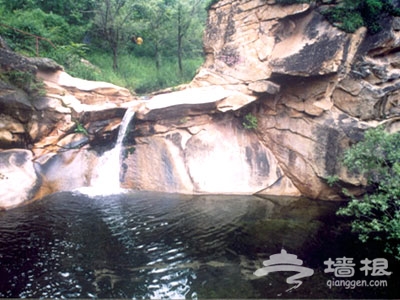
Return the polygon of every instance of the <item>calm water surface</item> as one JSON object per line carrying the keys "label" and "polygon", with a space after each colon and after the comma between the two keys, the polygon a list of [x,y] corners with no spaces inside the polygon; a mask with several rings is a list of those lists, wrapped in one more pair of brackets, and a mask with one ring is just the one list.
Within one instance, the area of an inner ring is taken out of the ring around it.
{"label": "calm water surface", "polygon": [[[26,206],[0,213],[0,298],[7,298],[169,298],[173,299],[236,298],[400,298],[398,264],[373,245],[360,244],[354,236],[347,232],[347,228],[334,214],[339,204],[305,199],[272,198],[266,199],[249,196],[183,196],[147,193],[131,193],[102,197],[90,197],[77,193],[59,193]],[[294,273],[287,271],[275,272],[259,277],[253,275],[271,255],[280,253],[282,249],[302,260],[302,265],[315,271],[312,276],[299,279],[303,282],[297,289],[285,281]],[[355,273],[351,277],[339,278],[332,273],[325,273],[327,266],[324,261],[345,257],[353,259]],[[393,273],[389,276],[372,276],[360,271],[360,261],[366,259],[384,258],[388,260],[388,270]],[[328,280],[345,280],[349,283],[358,280],[381,280],[385,286],[373,287],[327,287]]]}

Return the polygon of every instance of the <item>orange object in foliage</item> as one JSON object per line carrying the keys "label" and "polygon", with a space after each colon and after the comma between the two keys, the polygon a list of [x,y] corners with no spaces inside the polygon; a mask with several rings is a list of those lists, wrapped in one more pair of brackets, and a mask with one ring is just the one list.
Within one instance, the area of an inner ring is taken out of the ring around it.
{"label": "orange object in foliage", "polygon": [[140,37],[136,37],[134,34],[131,38],[132,42],[136,44],[141,45],[143,43],[143,39]]}

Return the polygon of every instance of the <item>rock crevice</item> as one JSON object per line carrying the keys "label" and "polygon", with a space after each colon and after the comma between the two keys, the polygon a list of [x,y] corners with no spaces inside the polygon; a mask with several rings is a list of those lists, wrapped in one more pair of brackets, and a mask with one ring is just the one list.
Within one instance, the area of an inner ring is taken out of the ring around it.
{"label": "rock crevice", "polygon": [[[326,185],[328,176],[338,176],[340,182],[357,194],[366,182],[342,166],[341,157],[348,147],[361,139],[366,129],[384,123],[390,132],[400,130],[400,33],[399,18],[388,19],[382,32],[370,36],[363,27],[353,34],[345,33],[330,25],[319,12],[324,5],[298,4],[283,6],[264,0],[221,0],[211,7],[204,39],[206,60],[191,83],[174,92],[152,95],[144,101],[127,90],[108,83],[86,81],[69,76],[58,66],[49,60],[25,58],[0,47],[0,64],[3,74],[15,70],[32,74],[44,83],[45,95],[24,87],[17,87],[2,77],[0,81],[0,155],[6,157],[0,167],[0,185],[11,189],[8,196],[0,197],[0,208],[9,208],[50,193],[91,185],[96,167],[104,154],[115,146],[122,118],[127,109],[135,111],[134,119],[128,127],[121,153],[121,186],[129,189],[176,193],[221,193],[283,195],[302,195],[317,199],[341,199],[341,191]],[[250,116],[254,122],[251,129],[244,126],[246,116]],[[17,177],[24,178],[22,186],[12,184]]]}

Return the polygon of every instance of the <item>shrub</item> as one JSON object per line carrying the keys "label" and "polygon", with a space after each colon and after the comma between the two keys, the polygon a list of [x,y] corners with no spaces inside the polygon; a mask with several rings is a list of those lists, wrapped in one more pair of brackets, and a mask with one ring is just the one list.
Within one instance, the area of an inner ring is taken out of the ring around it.
{"label": "shrub", "polygon": [[[1,28],[0,34],[5,37],[10,46],[16,51],[20,51],[29,56],[36,55],[36,41],[35,37],[28,35],[29,34],[35,35],[49,40],[55,45],[61,45],[68,44],[75,39],[83,34],[82,29],[76,26],[71,26],[60,16],[50,13],[48,14],[39,9],[35,9],[31,10],[18,10],[11,14],[4,11],[3,22],[12,27],[21,31],[15,30],[9,27],[5,28],[6,27]],[[39,51],[42,56],[53,49],[53,46],[47,41],[40,40]],[[20,31],[29,33],[25,34]]]}
{"label": "shrub", "polygon": [[86,129],[82,123],[81,124],[79,120],[74,120],[75,124],[75,127],[74,132],[77,133],[81,133],[87,136],[88,136],[88,133]]}
{"label": "shrub", "polygon": [[364,140],[350,148],[345,154],[344,163],[349,169],[366,177],[370,188],[367,194],[360,200],[353,197],[346,207],[339,210],[337,214],[353,217],[352,226],[352,230],[358,234],[361,241],[365,242],[370,239],[382,241],[386,252],[392,254],[398,259],[400,259],[400,133],[389,134],[381,128],[367,130]]}
{"label": "shrub", "polygon": [[29,95],[31,100],[34,100],[46,94],[46,90],[45,89],[44,84],[41,80],[37,79],[35,75],[27,71],[23,71],[13,70],[11,71],[3,72],[1,76],[11,84],[23,90]]}
{"label": "shrub", "polygon": [[[153,58],[147,57],[137,57],[129,53],[120,54],[120,68],[117,70],[112,70],[111,57],[103,53],[88,53],[87,59],[102,71],[96,76],[97,80],[106,81],[121,86],[123,86],[139,94],[146,94],[157,90],[182,84],[191,80],[199,66],[203,63],[202,57],[191,59],[184,59],[182,77],[177,66],[177,62],[175,58],[166,59],[157,71]],[[80,77],[87,79],[82,73]]]}
{"label": "shrub", "polygon": [[258,126],[258,121],[256,117],[253,114],[249,113],[245,115],[243,123],[242,123],[245,129],[251,130],[252,129],[256,129]]}
{"label": "shrub", "polygon": [[384,16],[391,15],[397,16],[400,15],[400,9],[395,7],[390,0],[346,0],[341,3],[323,12],[324,15],[330,23],[347,32],[352,33],[362,26],[367,26],[369,33],[376,33],[382,29],[379,22]]}
{"label": "shrub", "polygon": [[360,13],[357,11],[350,10],[344,7],[335,7],[323,12],[324,15],[330,23],[343,30],[349,33],[355,32],[359,28],[364,25],[364,21]]}
{"label": "shrub", "polygon": [[70,75],[81,78],[89,80],[98,80],[101,78],[100,69],[93,65],[90,65],[90,63],[83,63],[81,59],[87,59],[89,50],[89,48],[86,44],[76,43],[71,43],[68,45],[62,45],[51,51],[49,51],[47,56],[53,59],[58,63],[63,66]]}

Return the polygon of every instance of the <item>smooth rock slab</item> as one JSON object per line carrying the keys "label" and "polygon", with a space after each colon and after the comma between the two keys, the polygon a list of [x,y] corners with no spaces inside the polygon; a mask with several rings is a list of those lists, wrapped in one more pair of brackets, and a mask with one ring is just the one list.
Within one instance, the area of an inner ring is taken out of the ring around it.
{"label": "smooth rock slab", "polygon": [[[264,190],[268,194],[266,189],[276,184],[281,178],[283,173],[277,161],[271,152],[257,138],[254,132],[243,129],[237,121],[226,118],[219,121],[199,126],[191,132],[182,129],[167,132],[163,134],[157,134],[136,138],[133,153],[126,149],[124,157],[122,182],[124,187],[137,190],[143,190],[190,194],[253,194]],[[296,188],[292,188],[291,194],[295,193]]]}

